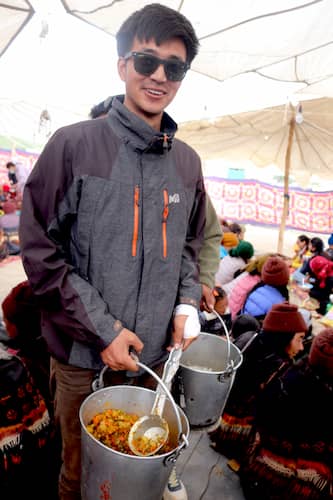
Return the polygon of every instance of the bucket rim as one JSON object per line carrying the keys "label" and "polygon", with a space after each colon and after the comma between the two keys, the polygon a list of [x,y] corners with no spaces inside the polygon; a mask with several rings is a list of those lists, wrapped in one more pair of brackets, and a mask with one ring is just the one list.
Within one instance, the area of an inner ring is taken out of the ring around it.
{"label": "bucket rim", "polygon": [[[191,370],[197,373],[211,375],[221,375],[230,372],[230,369],[220,370],[206,370],[189,366],[189,365],[182,363],[182,357],[179,364],[181,366],[179,367]],[[199,336],[206,337],[210,337],[226,343],[228,344],[228,340],[223,337],[218,335],[205,332],[200,332]],[[241,365],[243,361],[243,355],[239,348],[233,343],[229,342],[238,352],[239,356],[239,362],[231,368],[234,373]]]}
{"label": "bucket rim", "polygon": [[[137,386],[123,385],[116,385],[114,386],[104,387],[93,392],[86,397],[81,404],[79,412],[79,417],[81,428],[90,439],[94,442],[101,446],[106,450],[110,452],[114,453],[120,456],[136,460],[152,460],[156,459],[165,458],[178,452],[182,450],[185,444],[179,441],[178,446],[166,453],[148,456],[143,456],[131,455],[117,451],[110,447],[104,444],[87,431],[86,425],[83,421],[83,412],[85,404],[87,404],[90,399],[102,392],[108,391],[116,388],[128,390],[129,389],[137,389],[155,394],[155,391],[147,388]],[[185,413],[183,409],[178,405],[177,406],[181,413],[181,415],[184,419],[186,423],[187,428],[187,432],[182,432],[186,439],[188,439],[190,432],[190,424],[188,418]]]}

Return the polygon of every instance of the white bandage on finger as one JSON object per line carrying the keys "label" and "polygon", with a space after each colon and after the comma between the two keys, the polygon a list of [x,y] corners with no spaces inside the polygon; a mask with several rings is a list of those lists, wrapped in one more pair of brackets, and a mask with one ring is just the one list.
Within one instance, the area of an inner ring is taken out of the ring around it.
{"label": "white bandage on finger", "polygon": [[181,304],[175,307],[174,316],[180,315],[184,315],[188,316],[185,323],[184,332],[184,339],[196,338],[200,333],[200,328],[201,330],[199,319],[198,312],[196,308],[190,305],[186,304]]}

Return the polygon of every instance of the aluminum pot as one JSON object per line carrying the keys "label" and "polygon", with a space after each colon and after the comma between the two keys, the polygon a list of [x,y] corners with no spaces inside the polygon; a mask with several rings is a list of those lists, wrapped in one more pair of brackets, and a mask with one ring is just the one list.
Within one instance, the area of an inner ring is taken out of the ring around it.
{"label": "aluminum pot", "polygon": [[[165,400],[164,415],[169,425],[171,442],[174,446],[173,450],[166,454],[146,457],[128,455],[115,451],[101,443],[86,430],[86,426],[96,414],[110,408],[120,409],[129,413],[135,413],[140,416],[149,414],[156,396],[155,392],[145,388],[122,385],[103,388],[93,393],[85,399],[80,408],[80,415],[82,442],[82,471],[81,490],[82,500],[97,500],[101,498],[105,500],[160,500],[172,469],[181,451],[187,444],[187,439],[189,435],[189,422],[183,411],[178,406],[178,420],[172,403],[169,399]],[[178,425],[180,420],[182,428],[180,437]]]}
{"label": "aluminum pot", "polygon": [[191,426],[196,427],[203,427],[212,425],[217,422],[222,413],[234,380],[235,374],[242,362],[243,357],[239,349],[230,342],[229,336],[225,338],[212,334],[201,332],[199,336],[181,356],[178,378],[180,389],[180,404],[188,418]]}

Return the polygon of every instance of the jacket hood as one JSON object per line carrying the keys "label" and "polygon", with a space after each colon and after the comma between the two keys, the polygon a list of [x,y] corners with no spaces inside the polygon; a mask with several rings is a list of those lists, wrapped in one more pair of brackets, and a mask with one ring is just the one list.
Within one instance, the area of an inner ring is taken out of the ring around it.
{"label": "jacket hood", "polygon": [[123,103],[124,96],[117,96],[113,100],[111,109],[107,117],[108,124],[123,141],[132,145],[134,150],[143,152],[149,152],[157,154],[162,154],[171,149],[173,139],[177,129],[177,125],[171,117],[165,112],[163,113],[160,133],[155,130],[141,118],[126,108]]}

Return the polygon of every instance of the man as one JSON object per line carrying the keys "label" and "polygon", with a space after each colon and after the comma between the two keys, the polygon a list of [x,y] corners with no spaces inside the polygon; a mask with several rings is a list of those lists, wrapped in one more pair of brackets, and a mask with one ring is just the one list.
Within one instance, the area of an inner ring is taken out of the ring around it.
{"label": "man", "polygon": [[[60,423],[63,443],[63,463],[59,484],[60,500],[80,499],[80,428],[78,413],[81,403],[91,391],[91,381],[105,363],[113,370],[117,382],[144,384],[144,379],[130,353],[133,348],[140,356],[140,360],[160,373],[170,347],[177,344],[187,347],[200,330],[197,311],[201,295],[197,262],[205,225],[205,195],[200,160],[193,150],[173,137],[177,126],[164,110],[174,98],[198,48],[198,41],[193,28],[184,16],[173,10],[158,4],[150,4],[130,16],[117,32],[118,70],[126,89],[124,100],[115,99],[107,118],[74,124],[57,131],[46,146],[25,186],[20,234],[24,266],[35,293],[40,298],[42,309],[42,329],[52,356],[56,384],[55,411]],[[195,330],[187,331],[188,320],[195,322]]]}

